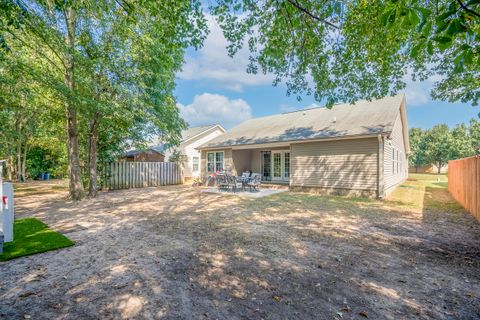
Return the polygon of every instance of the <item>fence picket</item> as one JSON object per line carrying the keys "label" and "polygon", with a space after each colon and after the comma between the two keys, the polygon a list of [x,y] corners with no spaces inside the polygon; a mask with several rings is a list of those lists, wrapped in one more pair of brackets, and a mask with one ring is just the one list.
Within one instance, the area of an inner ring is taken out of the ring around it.
{"label": "fence picket", "polygon": [[182,183],[182,171],[178,163],[158,162],[113,162],[106,165],[105,171],[107,176],[105,184],[111,190],[148,187],[178,184]]}
{"label": "fence picket", "polygon": [[478,220],[480,221],[480,156],[475,156],[467,158],[449,161],[448,168],[448,189],[454,199],[458,202]]}

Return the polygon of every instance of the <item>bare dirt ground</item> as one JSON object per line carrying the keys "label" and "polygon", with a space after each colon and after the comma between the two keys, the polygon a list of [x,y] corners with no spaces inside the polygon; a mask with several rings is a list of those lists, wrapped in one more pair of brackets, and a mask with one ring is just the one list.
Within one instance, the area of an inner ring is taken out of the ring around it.
{"label": "bare dirt ground", "polygon": [[203,193],[198,189],[183,186],[140,189],[101,193],[97,199],[76,203],[64,200],[65,192],[34,193],[17,198],[17,217],[35,216],[77,242],[73,247],[0,263],[0,318],[11,319],[136,319],[151,318],[182,319],[357,319],[479,319],[480,312],[480,224],[453,202],[442,184],[410,182],[399,193],[415,194],[421,201],[401,202],[398,198],[385,202],[318,196],[299,193],[284,193],[260,199],[248,199],[231,196]]}

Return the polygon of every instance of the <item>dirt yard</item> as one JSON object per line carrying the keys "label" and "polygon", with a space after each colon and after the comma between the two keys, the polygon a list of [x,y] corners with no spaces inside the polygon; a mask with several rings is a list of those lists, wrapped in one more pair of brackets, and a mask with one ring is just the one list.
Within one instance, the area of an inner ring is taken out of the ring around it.
{"label": "dirt yard", "polygon": [[[154,318],[177,319],[367,319],[479,319],[480,312],[480,224],[453,202],[445,188],[445,183],[432,176],[418,175],[404,185],[386,202],[319,196],[297,193],[283,193],[260,199],[249,199],[233,196],[202,193],[197,188],[183,187],[150,188],[102,193],[97,199],[75,203],[63,200],[65,193],[59,186],[48,193],[26,192],[17,199],[17,217],[35,216],[77,242],[74,247],[0,263],[0,319],[127,319]],[[42,183],[27,187],[42,190]]]}

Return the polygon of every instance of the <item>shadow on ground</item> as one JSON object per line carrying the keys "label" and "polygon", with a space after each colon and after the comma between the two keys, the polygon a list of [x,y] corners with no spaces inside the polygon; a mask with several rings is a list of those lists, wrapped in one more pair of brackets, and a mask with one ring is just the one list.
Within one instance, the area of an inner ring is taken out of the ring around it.
{"label": "shadow on ground", "polygon": [[324,197],[300,193],[284,193],[260,199],[243,199],[233,196],[201,193],[198,189],[183,187],[161,187],[103,193],[96,199],[78,203],[52,198],[47,201],[37,201],[33,196],[18,201],[18,216],[37,216],[55,229],[66,231],[78,243],[75,247],[0,264],[0,273],[5,276],[0,284],[0,317],[21,319],[27,314],[34,318],[112,318],[279,319],[358,319],[365,315],[372,319],[454,319],[475,319],[479,317],[480,304],[478,290],[480,286],[480,225],[459,207],[444,201],[442,188],[425,188],[423,209],[415,210],[397,203],[335,197]]}

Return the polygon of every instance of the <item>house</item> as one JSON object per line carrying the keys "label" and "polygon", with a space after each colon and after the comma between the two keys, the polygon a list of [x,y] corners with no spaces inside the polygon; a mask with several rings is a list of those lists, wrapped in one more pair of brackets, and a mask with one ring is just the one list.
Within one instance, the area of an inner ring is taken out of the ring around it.
{"label": "house", "polygon": [[164,150],[163,149],[163,145],[156,146],[152,146],[145,149],[139,149],[131,150],[125,153],[121,158],[121,160],[129,162],[164,162],[165,158]]}
{"label": "house", "polygon": [[181,142],[178,147],[167,149],[165,152],[165,156],[168,162],[170,157],[176,152],[183,156],[183,174],[185,179],[189,179],[200,176],[200,153],[197,149],[200,145],[204,144],[224,133],[225,133],[225,129],[220,124],[212,124],[214,125],[191,127],[181,132]]}
{"label": "house", "polygon": [[227,132],[200,146],[202,176],[207,176],[213,172],[225,170],[238,174],[247,170],[261,173],[263,181],[289,185],[290,189],[326,192],[326,193],[384,197],[408,177],[408,167],[409,141],[406,112],[406,103],[404,94],[371,101],[360,101],[355,104],[336,105],[331,109],[319,107],[248,120]]}

